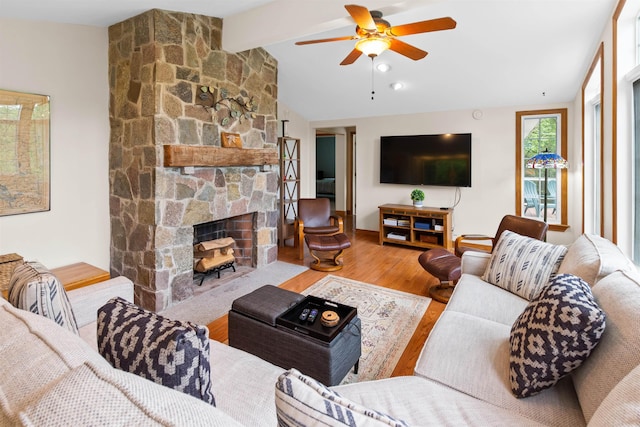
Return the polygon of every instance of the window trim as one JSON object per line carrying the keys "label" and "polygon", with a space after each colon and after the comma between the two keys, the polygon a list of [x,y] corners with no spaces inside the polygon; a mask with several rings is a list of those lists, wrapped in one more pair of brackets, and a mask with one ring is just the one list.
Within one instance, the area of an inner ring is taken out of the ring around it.
{"label": "window trim", "polygon": [[[526,116],[535,116],[555,114],[560,116],[561,133],[560,131],[561,147],[560,154],[563,158],[568,159],[568,108],[562,108],[560,109],[534,110],[528,111],[516,111],[516,160],[516,215],[521,216],[522,214],[523,197],[522,190],[522,176],[523,172],[522,167],[523,163],[522,152],[522,119]],[[560,170],[561,200],[561,216],[559,224],[549,224],[549,230],[554,231],[564,231],[569,228],[568,221],[568,199],[567,194],[568,184],[567,171]]]}
{"label": "window trim", "polygon": [[605,196],[604,192],[605,186],[605,175],[604,158],[605,154],[604,137],[604,72],[605,68],[604,57],[604,43],[601,42],[599,47],[593,59],[582,86],[582,118],[582,164],[581,168],[582,176],[582,233],[585,233],[585,214],[586,210],[585,201],[585,122],[585,107],[588,101],[585,98],[585,90],[599,61],[600,67],[600,91],[599,95],[600,111],[600,193],[600,235],[604,238],[605,226]]}

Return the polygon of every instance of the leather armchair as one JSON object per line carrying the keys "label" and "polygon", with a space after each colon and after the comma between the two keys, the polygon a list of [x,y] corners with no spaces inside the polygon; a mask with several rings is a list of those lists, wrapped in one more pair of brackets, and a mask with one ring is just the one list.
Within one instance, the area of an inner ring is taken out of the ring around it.
{"label": "leather armchair", "polygon": [[299,260],[304,258],[304,234],[329,235],[343,233],[343,219],[339,216],[335,215],[331,215],[330,200],[327,198],[317,198],[315,199],[300,199],[298,202],[298,216],[296,217],[294,225],[295,229],[294,246],[299,248]]}
{"label": "leather armchair", "polygon": [[[526,236],[540,240],[544,240],[548,229],[548,224],[542,221],[513,215],[505,215],[501,221],[495,236],[490,236],[474,234],[461,235],[455,240],[454,245],[455,255],[461,257],[464,252],[471,250],[485,252],[492,252],[495,244],[503,232],[507,230]],[[464,243],[468,243],[472,241],[490,241],[490,250],[484,250],[475,246],[465,246]]]}

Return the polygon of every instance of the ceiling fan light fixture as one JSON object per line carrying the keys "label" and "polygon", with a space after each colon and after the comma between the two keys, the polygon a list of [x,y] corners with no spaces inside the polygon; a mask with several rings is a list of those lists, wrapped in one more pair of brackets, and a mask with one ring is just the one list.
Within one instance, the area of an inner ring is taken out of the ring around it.
{"label": "ceiling fan light fixture", "polygon": [[355,48],[370,57],[375,57],[379,55],[390,47],[391,43],[390,39],[379,37],[370,37],[359,40],[356,44]]}

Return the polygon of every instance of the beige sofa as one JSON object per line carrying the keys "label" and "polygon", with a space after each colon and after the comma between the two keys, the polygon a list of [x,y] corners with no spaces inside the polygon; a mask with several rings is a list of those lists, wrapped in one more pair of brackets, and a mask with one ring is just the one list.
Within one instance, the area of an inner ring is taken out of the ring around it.
{"label": "beige sofa", "polygon": [[[580,276],[592,285],[593,294],[607,316],[607,326],[601,341],[584,365],[554,387],[529,398],[515,399],[509,389],[508,342],[511,325],[527,304],[526,300],[481,280],[488,258],[479,254],[466,254],[463,259],[463,275],[445,311],[430,334],[415,368],[416,375],[331,387],[343,397],[373,410],[383,412],[412,425],[509,425],[582,425],[599,426],[640,424],[640,277],[631,263],[609,241],[591,236],[582,236],[570,248],[560,269]],[[277,426],[274,385],[284,370],[244,352],[211,340],[211,376],[216,408],[194,398],[110,367],[95,350],[95,310],[113,295],[132,299],[132,285],[126,278],[116,279],[69,293],[83,340],[47,319],[13,308],[4,300],[0,301],[0,387],[1,425],[222,425]],[[372,419],[367,425],[381,425]]]}

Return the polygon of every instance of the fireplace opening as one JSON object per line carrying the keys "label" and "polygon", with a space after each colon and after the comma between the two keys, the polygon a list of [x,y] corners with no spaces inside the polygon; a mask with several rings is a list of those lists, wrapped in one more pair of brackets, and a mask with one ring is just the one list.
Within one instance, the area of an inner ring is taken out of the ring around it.
{"label": "fireplace opening", "polygon": [[[238,272],[245,272],[255,268],[257,264],[256,255],[256,213],[249,213],[232,217],[200,224],[194,225],[194,233],[193,242],[195,255],[197,246],[204,242],[218,241],[224,243],[228,243],[234,258],[234,273],[236,267],[240,267]],[[198,272],[196,268],[196,257],[194,260],[194,284],[202,284],[202,272]],[[224,276],[229,277],[230,270],[225,269],[215,272],[216,274],[211,277],[218,277],[220,272]],[[229,258],[227,249],[221,249],[221,255]],[[229,259],[225,259],[225,263],[229,265]]]}

